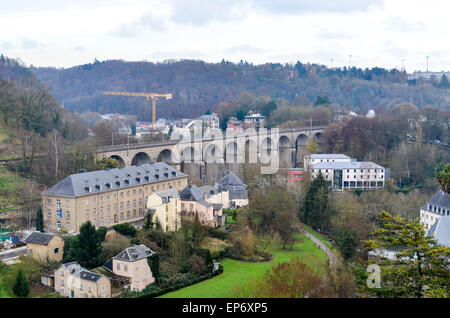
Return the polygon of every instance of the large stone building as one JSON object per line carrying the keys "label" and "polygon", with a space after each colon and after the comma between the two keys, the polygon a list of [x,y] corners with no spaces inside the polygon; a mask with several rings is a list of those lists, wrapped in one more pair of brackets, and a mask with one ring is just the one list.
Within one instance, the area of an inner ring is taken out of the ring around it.
{"label": "large stone building", "polygon": [[62,264],[54,273],[54,285],[55,291],[59,292],[63,296],[74,298],[111,298],[111,282],[109,278],[101,274],[92,272],[85,269],[76,262],[72,262],[70,263]]}
{"label": "large stone building", "polygon": [[316,178],[320,172],[324,176],[325,180],[329,181],[332,188],[336,190],[357,189],[366,189],[371,190],[384,188],[385,180],[385,168],[372,162],[363,162],[351,161],[349,162],[322,162],[314,164],[311,169],[312,173],[312,178]]}
{"label": "large stone building", "polygon": [[450,217],[449,215],[445,215],[437,219],[437,220],[431,227],[427,232],[426,236],[432,236],[437,242],[437,244],[445,246],[450,247]]}
{"label": "large stone building", "polygon": [[430,230],[434,223],[442,216],[450,216],[450,209],[449,194],[441,190],[439,190],[430,200],[426,202],[424,206],[420,210],[420,223],[424,226],[425,230]]}
{"label": "large stone building", "polygon": [[42,203],[44,214],[45,229],[50,232],[64,231],[69,232],[78,232],[80,225],[87,221],[91,221],[96,227],[103,226],[110,227],[118,223],[143,221],[145,214],[145,205],[149,196],[155,192],[171,189],[178,191],[186,187],[188,183],[188,176],[163,162],[158,162],[144,165],[72,174],[42,193]]}

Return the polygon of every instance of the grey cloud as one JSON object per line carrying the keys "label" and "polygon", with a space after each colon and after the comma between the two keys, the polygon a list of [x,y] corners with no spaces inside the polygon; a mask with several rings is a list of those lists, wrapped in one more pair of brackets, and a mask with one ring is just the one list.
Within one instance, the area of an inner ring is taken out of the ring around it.
{"label": "grey cloud", "polygon": [[371,6],[383,6],[383,0],[342,0],[338,1],[334,0],[279,0],[275,1],[267,0],[255,0],[255,6],[259,7],[271,13],[287,14],[309,12],[322,12],[337,12],[342,13],[356,11],[362,11],[366,10]]}
{"label": "grey cloud", "polygon": [[80,52],[85,50],[85,47],[83,46],[75,46],[73,50],[77,52]]}
{"label": "grey cloud", "polygon": [[267,50],[259,47],[253,46],[246,44],[242,44],[240,45],[234,46],[230,48],[225,51],[227,53],[263,53],[267,52]]}
{"label": "grey cloud", "polygon": [[397,47],[391,47],[384,50],[384,52],[385,52],[396,57],[403,57],[407,56],[409,52],[406,49]]}
{"label": "grey cloud", "polygon": [[394,29],[395,30],[403,32],[412,32],[410,31],[417,32],[426,31],[427,27],[424,23],[420,22],[409,21],[403,18],[399,17],[391,17],[388,22],[386,26],[386,29],[390,31]]}
{"label": "grey cloud", "polygon": [[45,46],[41,44],[40,44],[34,40],[26,39],[25,38],[22,42],[22,48],[27,50],[40,48]]}
{"label": "grey cloud", "polygon": [[0,43],[0,49],[3,50],[7,51],[8,50],[12,48],[13,48],[13,44],[10,42],[4,42]]}
{"label": "grey cloud", "polygon": [[148,12],[143,15],[136,21],[129,24],[123,24],[117,29],[111,32],[112,35],[120,37],[133,37],[139,35],[142,31],[147,30],[159,31],[163,31],[167,30],[168,26],[168,22],[165,18],[157,16],[151,12]]}

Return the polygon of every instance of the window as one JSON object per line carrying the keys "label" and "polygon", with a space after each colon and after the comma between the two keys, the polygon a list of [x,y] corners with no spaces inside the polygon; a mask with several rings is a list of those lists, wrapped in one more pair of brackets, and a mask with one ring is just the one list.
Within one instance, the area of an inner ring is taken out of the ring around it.
{"label": "window", "polygon": [[122,198],[124,197],[124,193],[122,191],[120,194],[121,199]]}
{"label": "window", "polygon": [[120,270],[120,263],[117,263],[117,267],[116,265],[117,270]]}
{"label": "window", "polygon": [[66,218],[69,219],[70,219],[70,211],[66,211]]}
{"label": "window", "polygon": [[63,269],[61,272],[61,276],[64,276],[64,272],[65,273]]}
{"label": "window", "polygon": [[136,218],[136,210],[133,210],[133,218]]}
{"label": "window", "polygon": [[127,272],[128,268],[128,267],[125,263],[124,267],[124,271]]}
{"label": "window", "polygon": [[58,254],[59,252],[59,248],[55,248],[54,250],[54,254]]}
{"label": "window", "polygon": [[108,216],[107,219],[107,223],[109,224],[111,220],[110,216]]}
{"label": "window", "polygon": [[133,200],[133,207],[136,207],[136,200]]}
{"label": "window", "polygon": [[61,278],[61,286],[64,286],[64,278]]}
{"label": "window", "polygon": [[104,292],[105,292],[105,285],[102,285],[101,287],[101,291]]}
{"label": "window", "polygon": [[86,217],[89,217],[89,210],[86,210]]}
{"label": "window", "polygon": [[51,205],[51,199],[47,199],[47,205]]}
{"label": "window", "polygon": [[58,198],[56,201],[56,207],[59,208],[61,207],[61,202]]}
{"label": "window", "polygon": [[83,285],[84,284],[80,283],[80,291],[83,291]]}
{"label": "window", "polygon": [[89,199],[85,199],[85,204],[88,205],[89,205]]}
{"label": "window", "polygon": [[130,208],[130,201],[127,201],[127,208]]}
{"label": "window", "polygon": [[130,211],[127,211],[127,219],[131,218],[130,217]]}
{"label": "window", "polygon": [[96,197],[93,198],[93,203],[96,203],[97,199],[96,201]]}
{"label": "window", "polygon": [[106,198],[108,199],[106,200],[110,200],[110,195],[108,194]]}
{"label": "window", "polygon": [[181,203],[181,209],[184,209],[184,203]]}
{"label": "window", "polygon": [[57,229],[60,230],[61,228],[61,223],[59,220],[57,223]]}
{"label": "window", "polygon": [[66,230],[69,231],[70,229],[70,222],[67,222],[66,225]]}
{"label": "window", "polygon": [[91,293],[92,292],[92,288],[91,285],[88,285],[88,292]]}
{"label": "window", "polygon": [[193,204],[190,204],[190,210],[193,210]]}
{"label": "window", "polygon": [[103,202],[103,195],[100,196],[100,201]]}
{"label": "window", "polygon": [[134,196],[136,194],[136,190],[134,188],[133,193]]}
{"label": "window", "polygon": [[51,210],[48,210],[48,217],[51,217]]}
{"label": "window", "polygon": [[120,214],[120,220],[124,220],[124,215],[122,211]]}
{"label": "window", "polygon": [[130,196],[130,191],[127,191],[126,195],[127,193],[127,196]]}
{"label": "window", "polygon": [[117,193],[114,193],[113,196],[114,199],[118,198],[117,197]]}
{"label": "window", "polygon": [[96,208],[93,208],[93,215],[96,215]]}
{"label": "window", "polygon": [[102,216],[103,214],[103,207],[100,207],[100,212]]}
{"label": "window", "polygon": [[70,201],[68,200],[66,200],[66,207],[70,207]]}
{"label": "window", "polygon": [[103,226],[103,217],[101,217],[100,222],[100,226]]}
{"label": "window", "polygon": [[96,219],[94,219],[93,222],[94,227],[98,226],[97,225]]}

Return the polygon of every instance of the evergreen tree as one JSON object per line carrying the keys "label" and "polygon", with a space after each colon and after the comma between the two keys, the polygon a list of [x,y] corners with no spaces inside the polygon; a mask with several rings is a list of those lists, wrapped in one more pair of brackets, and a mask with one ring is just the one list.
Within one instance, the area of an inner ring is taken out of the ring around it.
{"label": "evergreen tree", "polygon": [[381,248],[388,249],[396,249],[402,251],[397,253],[394,259],[387,258],[383,258],[379,264],[381,268],[381,288],[370,289],[367,291],[382,297],[428,297],[431,295],[438,295],[441,297],[450,297],[450,273],[449,269],[450,263],[450,247],[437,245],[437,243],[432,237],[427,236],[423,226],[416,220],[410,222],[400,217],[393,216],[385,211],[383,211],[380,218],[380,228],[373,235],[373,240],[364,241],[364,244],[369,251]]}
{"label": "evergreen tree", "polygon": [[22,270],[23,269],[19,269],[15,284],[13,288],[13,292],[16,296],[21,297],[27,297],[29,294],[29,283]]}
{"label": "evergreen tree", "polygon": [[303,209],[303,214],[300,219],[305,223],[309,225],[316,230],[324,231],[328,229],[330,225],[330,220],[332,212],[329,202],[329,196],[328,183],[323,176],[321,172],[319,172],[318,176],[312,181],[308,190],[305,197]]}
{"label": "evergreen tree", "polygon": [[153,229],[154,223],[152,220],[152,216],[150,212],[148,213],[147,214],[145,218],[145,222],[143,226],[144,229],[147,230]]}
{"label": "evergreen tree", "polygon": [[39,207],[37,212],[36,219],[36,230],[42,232],[44,232],[44,223],[43,216],[42,207]]}
{"label": "evergreen tree", "polygon": [[153,276],[155,279],[155,283],[157,284],[159,283],[160,273],[159,267],[160,263],[160,259],[159,254],[156,253],[146,259],[152,272]]}
{"label": "evergreen tree", "polygon": [[333,236],[337,246],[344,260],[347,261],[351,260],[355,254],[358,243],[357,233],[353,230],[352,232],[345,228],[336,232]]}
{"label": "evergreen tree", "polygon": [[441,187],[444,192],[450,193],[450,163],[446,164],[442,164],[438,170],[437,168],[436,180],[440,183]]}
{"label": "evergreen tree", "polygon": [[75,251],[75,259],[83,266],[89,268],[97,267],[98,263],[99,257],[101,253],[101,243],[98,238],[98,235],[94,227],[89,220],[81,225],[79,234],[74,247]]}
{"label": "evergreen tree", "polygon": [[196,249],[200,248],[201,243],[205,237],[205,232],[203,227],[200,222],[198,215],[198,213],[196,210],[194,219],[192,225],[192,229],[191,238],[192,246],[195,250]]}

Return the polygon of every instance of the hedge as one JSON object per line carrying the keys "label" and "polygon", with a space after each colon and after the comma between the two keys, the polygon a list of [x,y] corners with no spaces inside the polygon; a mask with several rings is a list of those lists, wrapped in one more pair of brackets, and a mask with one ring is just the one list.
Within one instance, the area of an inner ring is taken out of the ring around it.
{"label": "hedge", "polygon": [[141,293],[135,297],[140,298],[152,298],[186,287],[214,277],[222,273],[223,271],[223,266],[219,263],[219,269],[216,271],[205,275],[199,276],[194,277],[190,279],[179,279],[175,280],[174,284],[167,286],[150,286],[158,289],[151,291]]}

